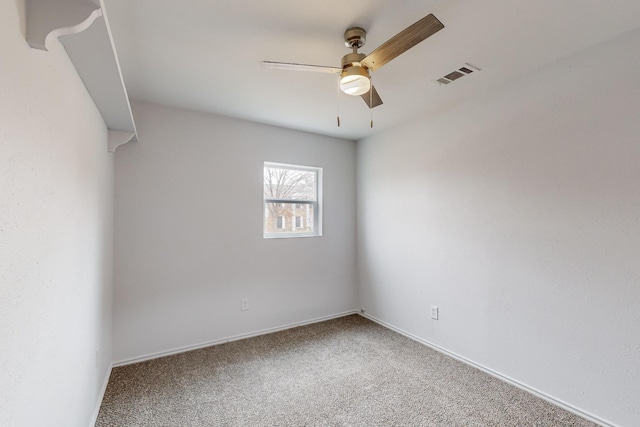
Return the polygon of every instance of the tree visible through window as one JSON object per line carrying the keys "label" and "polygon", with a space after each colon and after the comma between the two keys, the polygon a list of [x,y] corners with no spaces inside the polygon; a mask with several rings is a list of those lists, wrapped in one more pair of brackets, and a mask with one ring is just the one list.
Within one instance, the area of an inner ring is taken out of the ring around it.
{"label": "tree visible through window", "polygon": [[264,162],[264,237],[288,237],[321,236],[321,211],[320,207],[321,193],[321,168]]}

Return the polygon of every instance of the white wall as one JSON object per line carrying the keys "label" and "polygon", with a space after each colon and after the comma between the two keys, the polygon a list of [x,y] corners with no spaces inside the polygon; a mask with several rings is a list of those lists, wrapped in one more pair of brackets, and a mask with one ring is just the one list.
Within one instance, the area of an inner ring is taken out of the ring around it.
{"label": "white wall", "polygon": [[[0,6],[0,426],[87,426],[90,422],[111,363],[110,322],[111,314],[113,166],[107,147],[105,125],[58,41],[49,41],[50,52],[31,50],[24,39],[24,1],[1,1]],[[96,348],[100,348],[99,364],[96,368]]]}
{"label": "white wall", "polygon": [[[355,309],[355,142],[347,141],[238,120],[135,102],[133,106],[140,143],[123,145],[116,153],[115,232],[114,361],[120,362],[331,315]],[[280,162],[322,167],[324,171],[324,224],[322,237],[287,239],[262,239],[262,186],[264,161]],[[241,298],[249,298],[250,310],[240,311]]]}
{"label": "white wall", "polygon": [[[607,421],[629,427],[640,421],[640,86],[640,32],[636,32],[556,62],[440,114],[422,117],[400,128],[358,142],[358,254],[360,303],[373,317]],[[440,306],[440,321],[430,320],[429,305]]]}

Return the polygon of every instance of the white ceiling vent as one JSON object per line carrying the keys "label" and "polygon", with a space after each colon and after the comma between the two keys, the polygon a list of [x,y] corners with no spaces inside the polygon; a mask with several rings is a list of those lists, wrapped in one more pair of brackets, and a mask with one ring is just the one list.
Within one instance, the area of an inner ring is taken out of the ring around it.
{"label": "white ceiling vent", "polygon": [[434,81],[441,85],[445,85],[451,83],[456,80],[460,78],[481,70],[481,69],[466,62],[463,66],[458,69],[453,71],[442,77]]}

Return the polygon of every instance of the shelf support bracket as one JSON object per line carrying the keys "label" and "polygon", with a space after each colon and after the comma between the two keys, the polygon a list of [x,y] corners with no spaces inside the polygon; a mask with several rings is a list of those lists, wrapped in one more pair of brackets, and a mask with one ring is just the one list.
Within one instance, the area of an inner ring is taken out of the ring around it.
{"label": "shelf support bracket", "polygon": [[108,132],[108,152],[113,153],[115,152],[116,148],[131,141],[133,142],[137,140],[135,133],[130,132],[113,130],[109,129]]}
{"label": "shelf support bracket", "polygon": [[45,43],[47,37],[51,34],[57,36],[72,34],[76,34],[83,31],[91,25],[96,18],[102,15],[100,5],[86,0],[26,0],[26,18],[27,22],[26,35],[27,41],[32,48],[42,50],[47,50]]}
{"label": "shelf support bracket", "polygon": [[117,147],[131,141],[137,141],[137,134],[132,112],[105,10],[103,0],[26,0],[26,40],[32,48],[47,51],[46,42],[48,38],[54,36],[58,38],[102,117],[108,129],[108,151],[113,153]]}

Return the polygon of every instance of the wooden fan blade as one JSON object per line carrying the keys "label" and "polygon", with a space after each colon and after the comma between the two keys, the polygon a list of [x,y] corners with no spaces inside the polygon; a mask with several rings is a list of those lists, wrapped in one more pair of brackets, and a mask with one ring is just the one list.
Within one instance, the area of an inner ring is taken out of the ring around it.
{"label": "wooden fan blade", "polygon": [[316,72],[334,74],[340,74],[343,70],[340,68],[326,66],[312,65],[291,63],[287,63],[268,61],[262,61],[261,64],[266,68],[287,70],[296,71]]}
{"label": "wooden fan blade", "polygon": [[427,38],[445,27],[432,13],[428,15],[394,36],[377,48],[362,60],[360,63],[370,70],[374,71]]}
{"label": "wooden fan blade", "polygon": [[[374,86],[371,86],[371,87],[370,91],[360,96],[362,97],[362,98],[370,109],[378,106],[382,104],[384,104],[383,103],[377,91]],[[373,92],[370,94],[371,90]]]}

